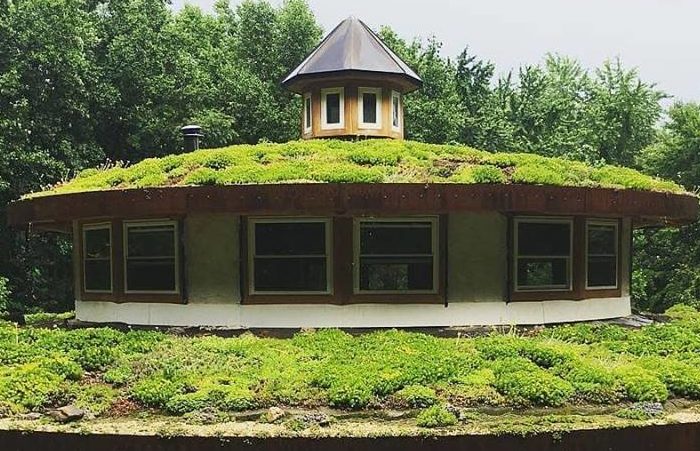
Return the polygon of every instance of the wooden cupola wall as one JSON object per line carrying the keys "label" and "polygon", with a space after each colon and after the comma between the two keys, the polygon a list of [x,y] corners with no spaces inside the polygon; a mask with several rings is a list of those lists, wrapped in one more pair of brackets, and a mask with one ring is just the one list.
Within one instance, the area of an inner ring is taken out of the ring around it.
{"label": "wooden cupola wall", "polygon": [[282,83],[286,88],[302,96],[301,134],[304,139],[329,138],[374,137],[404,139],[403,95],[421,87],[422,81],[416,73],[381,41],[379,37],[363,22],[353,17],[349,17],[339,24],[300,65],[287,76]]}

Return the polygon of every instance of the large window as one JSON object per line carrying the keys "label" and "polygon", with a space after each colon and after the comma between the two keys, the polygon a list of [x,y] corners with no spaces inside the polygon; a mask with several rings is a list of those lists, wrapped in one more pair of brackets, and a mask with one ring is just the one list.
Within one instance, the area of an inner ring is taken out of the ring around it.
{"label": "large window", "polygon": [[569,290],[573,287],[571,281],[572,269],[572,249],[573,221],[569,219],[527,218],[517,218],[514,223],[515,231],[515,291],[528,291]]}
{"label": "large window", "polygon": [[355,221],[355,292],[360,293],[433,293],[437,291],[437,218],[405,218],[401,219],[363,219]]}
{"label": "large window", "polygon": [[323,129],[335,129],[344,127],[344,88],[330,88],[321,90],[322,126]]}
{"label": "large window", "polygon": [[110,293],[113,291],[112,268],[111,260],[112,256],[112,230],[110,224],[83,225],[82,257],[83,255],[83,288],[86,293]]}
{"label": "large window", "polygon": [[358,88],[358,106],[359,124],[360,128],[381,128],[381,115],[382,93],[381,88]]}
{"label": "large window", "polygon": [[311,93],[305,93],[304,96],[304,123],[303,125],[304,129],[304,133],[310,133],[312,130],[312,100]]}
{"label": "large window", "polygon": [[400,93],[396,91],[392,91],[392,129],[399,132],[401,125],[401,112]]}
{"label": "large window", "polygon": [[179,257],[178,234],[178,227],[176,221],[142,222],[124,222],[125,293],[179,293],[178,261]]}
{"label": "large window", "polygon": [[586,222],[586,288],[591,289],[616,289],[618,285],[618,223],[611,221],[591,221]]}
{"label": "large window", "polygon": [[330,294],[331,280],[330,272],[331,238],[330,221],[325,219],[258,218],[249,220],[249,251],[250,285],[252,294]]}

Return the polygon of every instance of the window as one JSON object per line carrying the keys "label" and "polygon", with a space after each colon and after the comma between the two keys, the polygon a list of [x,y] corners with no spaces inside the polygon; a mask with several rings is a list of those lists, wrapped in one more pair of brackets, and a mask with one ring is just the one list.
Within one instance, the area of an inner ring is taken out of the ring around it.
{"label": "window", "polygon": [[616,289],[618,285],[618,223],[610,221],[588,221],[586,225],[586,289]]}
{"label": "window", "polygon": [[381,128],[381,114],[382,92],[381,88],[358,88],[358,97],[359,107],[358,105],[359,124],[360,128]]}
{"label": "window", "polygon": [[344,127],[344,88],[331,88],[321,90],[322,110],[322,129],[335,129]]}
{"label": "window", "polygon": [[250,291],[254,294],[327,294],[331,292],[331,266],[330,261],[331,239],[330,220],[319,219],[261,218],[250,220],[249,240]]}
{"label": "window", "polygon": [[571,290],[572,257],[572,243],[573,223],[571,219],[525,218],[516,218],[515,223],[515,291],[524,291]]}
{"label": "window", "polygon": [[307,133],[311,132],[312,128],[312,104],[311,93],[305,93],[304,96],[304,132]]}
{"label": "window", "polygon": [[173,221],[149,222],[124,222],[125,293],[179,293],[179,271],[178,266],[179,252],[177,223]]}
{"label": "window", "polygon": [[401,112],[400,93],[396,92],[397,91],[392,91],[392,128],[396,131],[400,130],[400,116]]}
{"label": "window", "polygon": [[83,254],[83,288],[86,293],[110,293],[113,291],[112,268],[111,262],[112,254],[112,230],[110,224],[83,225],[83,240],[82,244]]}
{"label": "window", "polygon": [[408,293],[412,292],[425,293],[436,293],[438,264],[436,258],[437,240],[437,218],[378,219],[356,220],[355,229],[355,291],[359,293],[374,292],[378,293],[395,292]]}

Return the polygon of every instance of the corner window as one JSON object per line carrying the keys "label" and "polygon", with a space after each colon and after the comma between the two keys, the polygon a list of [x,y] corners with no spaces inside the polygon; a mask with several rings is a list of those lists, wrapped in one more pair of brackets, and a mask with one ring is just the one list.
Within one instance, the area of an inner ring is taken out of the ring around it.
{"label": "corner window", "polygon": [[381,128],[381,115],[382,93],[381,88],[358,88],[358,112],[359,128]]}
{"label": "corner window", "polygon": [[312,129],[312,102],[311,93],[306,93],[303,98],[304,106],[304,133],[310,133]]}
{"label": "corner window", "polygon": [[177,223],[173,221],[147,222],[124,222],[124,253],[125,263],[124,280],[126,293],[179,293],[179,270],[178,266],[179,252]]}
{"label": "corner window", "polygon": [[84,225],[82,231],[83,283],[83,288],[86,293],[112,293],[113,289],[112,270],[112,230],[110,224],[96,224],[94,225]]}
{"label": "corner window", "polygon": [[572,256],[572,243],[573,223],[572,219],[538,218],[517,218],[514,223],[515,265],[515,278],[514,285],[516,291],[546,291],[571,290]]}
{"label": "corner window", "polygon": [[330,256],[331,226],[330,220],[324,219],[259,218],[249,220],[249,241],[250,293],[255,294],[327,294],[331,292]]}
{"label": "corner window", "polygon": [[379,219],[355,220],[355,292],[360,293],[436,293],[438,268],[437,259],[437,218],[406,218],[404,219]]}
{"label": "corner window", "polygon": [[616,289],[618,285],[618,223],[610,221],[588,221],[586,224],[586,289]]}
{"label": "corner window", "polygon": [[401,110],[400,93],[392,90],[392,129],[396,131],[400,130]]}
{"label": "corner window", "polygon": [[322,122],[322,129],[336,129],[344,127],[344,88],[331,88],[321,90]]}

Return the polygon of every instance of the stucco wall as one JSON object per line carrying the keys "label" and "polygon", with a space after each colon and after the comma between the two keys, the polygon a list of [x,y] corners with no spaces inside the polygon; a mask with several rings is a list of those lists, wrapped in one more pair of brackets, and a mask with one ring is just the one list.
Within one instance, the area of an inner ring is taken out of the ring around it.
{"label": "stucco wall", "polygon": [[505,299],[507,263],[507,218],[496,212],[476,213],[452,214],[448,216],[447,238],[448,242],[448,259],[447,292],[449,302],[490,302],[501,301]]}
{"label": "stucco wall", "polygon": [[239,303],[241,298],[239,278],[240,268],[239,217],[231,214],[188,215],[184,224],[184,230],[186,273],[186,279],[188,302],[192,304],[220,304]]}

